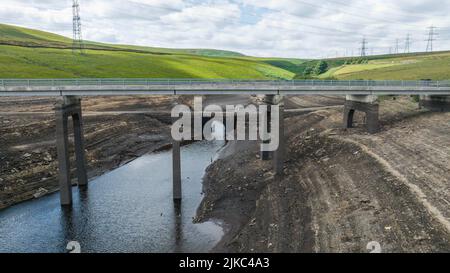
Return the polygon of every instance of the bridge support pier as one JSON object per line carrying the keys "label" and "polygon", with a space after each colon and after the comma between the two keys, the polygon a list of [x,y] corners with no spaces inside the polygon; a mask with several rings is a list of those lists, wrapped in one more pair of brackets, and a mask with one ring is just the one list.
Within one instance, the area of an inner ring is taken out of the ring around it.
{"label": "bridge support pier", "polygon": [[68,120],[70,116],[72,117],[74,132],[75,158],[76,158],[76,172],[78,180],[78,186],[87,187],[88,183],[86,168],[85,152],[84,147],[83,121],[82,119],[81,100],[79,97],[71,96],[63,96],[63,102],[55,107],[56,123],[56,138],[59,172],[60,197],[61,205],[66,206],[72,204],[72,186],[70,176],[70,164],[68,132]]}
{"label": "bridge support pier", "polygon": [[445,112],[450,111],[450,96],[420,96],[419,106],[428,109],[432,111]]}
{"label": "bridge support pier", "polygon": [[[276,124],[279,128],[279,144],[277,150],[273,151],[261,151],[261,160],[268,160],[273,159],[273,164],[274,172],[278,175],[282,175],[284,170],[285,150],[284,122],[284,104],[283,97],[278,95],[266,95],[264,101],[268,106],[272,106],[276,105],[280,108],[278,114],[271,111],[271,107],[268,108],[267,120],[262,122],[265,122],[269,133],[273,126],[272,121],[272,115],[277,115],[273,117],[277,120]],[[263,144],[267,144],[271,142],[271,140],[263,141]]]}
{"label": "bridge support pier", "polygon": [[181,168],[181,145],[180,141],[173,140],[172,145],[173,146],[172,151],[172,158],[173,180],[173,197],[174,201],[180,201],[182,198],[182,189]]}
{"label": "bridge support pier", "polygon": [[[270,105],[271,106],[273,104],[275,95],[265,95],[264,98],[264,102],[267,106],[268,104],[268,109],[267,118],[265,122],[264,120],[267,130],[267,132],[270,133],[271,127],[271,114],[272,114]],[[260,156],[261,160],[266,161],[271,159],[273,155],[273,152],[265,151],[261,151],[261,155]],[[267,140],[262,142],[265,144],[268,144],[270,141],[271,140]]]}
{"label": "bridge support pier", "polygon": [[344,128],[353,128],[353,119],[355,111],[360,111],[366,113],[366,124],[368,132],[372,134],[376,133],[380,130],[379,121],[379,108],[378,97],[373,95],[347,95],[344,110],[344,116],[343,120],[344,124]]}
{"label": "bridge support pier", "polygon": [[285,153],[285,144],[284,121],[284,104],[283,97],[281,96],[276,96],[275,101],[276,103],[279,107],[279,112],[278,116],[277,121],[279,128],[279,143],[278,148],[273,154],[273,158],[274,170],[276,175],[283,175],[284,171]]}

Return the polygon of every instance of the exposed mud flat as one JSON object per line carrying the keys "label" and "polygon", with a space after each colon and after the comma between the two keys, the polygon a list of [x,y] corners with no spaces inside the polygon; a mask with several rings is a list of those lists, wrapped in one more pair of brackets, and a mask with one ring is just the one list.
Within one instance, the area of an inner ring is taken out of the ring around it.
{"label": "exposed mud flat", "polygon": [[[0,111],[10,113],[0,116],[0,209],[25,200],[31,199],[58,189],[57,174],[57,161],[55,139],[55,123],[53,111],[56,100],[51,98],[3,98],[0,102]],[[175,98],[162,96],[144,97],[134,96],[130,97],[84,98],[82,102],[84,116],[85,144],[89,178],[98,176],[144,154],[160,148],[170,144],[170,110]],[[117,111],[129,111],[151,111],[155,113],[127,114],[88,114],[92,112]],[[71,143],[70,148],[73,162],[73,148]]]}
{"label": "exposed mud flat", "polygon": [[[223,157],[209,167],[204,182],[205,197],[198,211],[197,222],[212,218],[225,220],[227,232],[214,251],[247,252],[367,252],[367,242],[378,241],[384,252],[450,252],[450,230],[449,226],[450,202],[450,113],[432,113],[417,109],[417,105],[409,97],[395,100],[382,100],[381,109],[382,132],[369,136],[360,125],[365,122],[362,115],[355,115],[357,129],[341,130],[342,114],[340,109],[322,110],[303,115],[288,114],[286,132],[288,141],[285,173],[283,177],[274,177],[270,161],[263,162],[259,158],[259,146],[255,143],[235,143],[223,151]],[[23,201],[58,189],[53,106],[56,100],[45,98],[21,99],[4,97],[0,102],[1,112],[10,112],[0,117],[0,209]],[[170,146],[170,119],[167,112],[175,101],[172,97],[108,97],[83,100],[86,146],[90,179],[148,152]],[[342,98],[301,96],[286,101],[286,108],[304,107],[309,108],[342,104]],[[139,114],[97,114],[106,111],[143,111]],[[21,114],[16,112],[31,112],[31,114]]]}
{"label": "exposed mud flat", "polygon": [[[340,129],[342,118],[340,110],[328,110],[287,118],[286,132],[288,139],[286,165],[283,177],[274,177],[270,162],[262,162],[259,158],[258,146],[254,142],[238,153],[230,154],[212,164],[207,171],[204,184],[206,194],[198,213],[197,221],[213,218],[225,220],[227,233],[214,251],[221,252],[368,252],[367,244],[372,241],[380,242],[383,252],[450,252],[449,204],[450,168],[450,113],[432,113],[417,109],[417,105],[409,98],[400,98],[396,100],[382,100],[381,107],[382,132],[368,136],[360,126],[350,130]],[[357,115],[357,122],[363,123],[362,117]]]}

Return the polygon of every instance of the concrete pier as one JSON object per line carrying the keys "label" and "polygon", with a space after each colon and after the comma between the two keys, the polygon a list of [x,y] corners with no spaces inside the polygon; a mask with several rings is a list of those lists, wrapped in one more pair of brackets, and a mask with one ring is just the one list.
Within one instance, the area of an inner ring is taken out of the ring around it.
{"label": "concrete pier", "polygon": [[178,201],[182,199],[182,189],[181,168],[181,148],[180,141],[173,140],[172,159],[173,181],[173,200]]}
{"label": "concrete pier", "polygon": [[[267,132],[270,133],[271,125],[271,107],[269,107],[273,104],[275,95],[267,95],[265,96],[264,97],[264,102],[268,107],[267,119],[266,119],[265,123],[267,127]],[[265,151],[261,151],[261,156],[260,154],[261,160],[262,160],[266,161],[271,159],[273,155],[273,152]],[[263,141],[263,143],[267,144],[268,142],[269,144],[270,140],[265,140],[267,141]]]}
{"label": "concrete pier", "polygon": [[357,95],[359,96],[351,95],[347,95],[344,110],[344,119],[343,117],[344,128],[353,128],[353,119],[355,111],[360,111],[366,113],[366,121],[367,131],[372,134],[376,133],[380,130],[379,121],[379,108],[378,97],[373,95]]}
{"label": "concrete pier", "polygon": [[[279,128],[279,145],[277,151],[261,151],[261,160],[268,160],[273,159],[273,164],[274,170],[277,175],[282,175],[284,167],[285,151],[284,123],[284,103],[283,96],[275,95],[266,95],[264,98],[264,103],[268,105],[268,109],[267,120],[262,122],[265,122],[269,133],[272,127],[272,118],[276,118]],[[275,117],[276,113],[271,111],[271,106],[279,105],[279,114]],[[267,144],[271,142],[271,140],[266,140],[268,141],[263,141],[263,144]]]}
{"label": "concrete pier", "polygon": [[432,111],[445,112],[446,112],[450,111],[450,96],[420,96],[419,106],[428,109]]}
{"label": "concrete pier", "polygon": [[284,104],[283,97],[281,96],[277,96],[276,101],[279,107],[278,123],[279,129],[279,144],[278,148],[273,154],[273,161],[275,174],[279,176],[283,175],[284,171],[285,153],[285,143],[284,122]]}
{"label": "concrete pier", "polygon": [[88,184],[84,146],[83,122],[82,119],[81,100],[79,97],[71,96],[65,96],[62,102],[55,107],[56,123],[56,136],[59,171],[60,197],[61,203],[64,206],[72,204],[72,187],[70,175],[70,162],[68,132],[68,121],[69,117],[72,117],[73,123],[76,166],[76,170],[79,186],[86,187]]}

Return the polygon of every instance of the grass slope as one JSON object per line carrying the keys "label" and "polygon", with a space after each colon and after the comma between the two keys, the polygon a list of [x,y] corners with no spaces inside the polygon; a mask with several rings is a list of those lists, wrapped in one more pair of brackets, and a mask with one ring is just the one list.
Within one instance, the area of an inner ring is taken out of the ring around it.
{"label": "grass slope", "polygon": [[[446,80],[450,79],[450,52],[437,52],[433,53],[419,53],[392,55],[372,56],[367,58],[367,63],[357,64],[348,64],[353,60],[349,58],[331,59],[325,60],[329,65],[330,69],[325,73],[318,76],[321,79],[327,79],[332,78],[342,80],[367,79],[370,80],[419,80],[423,79],[442,80]],[[314,66],[315,61],[308,63],[303,63],[302,66]]]}
{"label": "grass slope", "polygon": [[107,78],[118,77],[141,78],[170,78],[263,79],[292,79],[295,73],[254,58],[242,57],[237,53],[222,51],[199,49],[186,49],[182,50],[120,45],[112,45],[90,42],[84,55],[73,54],[70,48],[72,40],[65,37],[45,32],[4,25],[0,25],[0,78],[51,78],[92,77]]}
{"label": "grass slope", "polygon": [[299,59],[287,58],[271,58],[249,57],[244,57],[245,59],[259,61],[269,64],[273,66],[278,67],[296,74],[303,72],[303,69],[302,64],[308,61],[308,60]]}
{"label": "grass slope", "polygon": [[112,78],[118,77],[137,78],[207,78],[256,79],[272,79],[277,78],[288,79],[293,77],[293,73],[264,63],[235,58],[226,58],[171,54],[165,55],[115,51],[88,50],[85,55],[73,55],[70,49],[38,48],[32,48],[13,46],[0,46],[0,78],[54,78],[89,77]]}
{"label": "grass slope", "polygon": [[[72,45],[72,39],[59,35],[47,32],[10,25],[0,24],[0,44],[7,45],[15,45],[27,47],[44,47],[69,49]],[[89,41],[85,41],[85,46],[89,49],[105,50],[122,51],[147,53],[178,54],[190,54],[204,56],[233,57],[243,56],[241,53],[231,51],[208,49],[174,49],[138,46],[124,45],[108,44]]]}

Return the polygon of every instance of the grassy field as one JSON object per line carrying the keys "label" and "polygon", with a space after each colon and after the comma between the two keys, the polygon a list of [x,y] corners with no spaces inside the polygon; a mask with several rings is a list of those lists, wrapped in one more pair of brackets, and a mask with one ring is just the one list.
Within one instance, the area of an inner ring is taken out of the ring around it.
{"label": "grassy field", "polygon": [[210,78],[221,79],[225,78],[236,79],[293,79],[295,73],[254,58],[244,57],[238,53],[226,51],[203,49],[170,49],[134,46],[113,45],[91,42],[87,42],[85,54],[72,54],[71,47],[72,40],[62,36],[40,31],[5,25],[0,25],[0,78],[46,78],[95,77],[105,78],[114,77],[147,78]]}
{"label": "grassy field", "polygon": [[[40,47],[53,48],[70,49],[72,46],[72,39],[59,35],[38,30],[24,28],[10,25],[0,24],[0,44],[5,45],[15,45],[27,47]],[[138,46],[128,45],[108,44],[90,41],[85,41],[85,45],[87,49],[93,49],[134,52],[146,53],[179,54],[190,54],[204,56],[233,57],[244,56],[238,52],[210,49],[174,49]]]}
{"label": "grassy field", "polygon": [[87,50],[85,55],[73,55],[70,49],[36,48],[32,48],[13,46],[0,46],[0,78],[48,78],[95,77],[106,78],[110,77],[151,78],[211,78],[220,79],[224,78],[239,79],[290,79],[295,75],[288,71],[260,62],[234,58],[225,58],[175,54],[162,55],[115,51]]}
{"label": "grassy field", "polygon": [[325,73],[318,76],[318,78],[325,79],[332,78],[346,80],[358,79],[381,80],[419,80],[423,79],[442,80],[446,80],[450,79],[450,52],[437,52],[433,53],[419,53],[384,56],[375,56],[367,58],[367,63],[359,64],[344,64],[350,63],[350,59],[339,59],[325,60],[330,63],[330,69]]}
{"label": "grassy field", "polygon": [[268,58],[248,57],[242,57],[249,60],[260,61],[269,64],[273,66],[278,67],[291,72],[297,74],[303,71],[303,69],[302,64],[308,61],[308,60],[299,59],[287,58]]}

